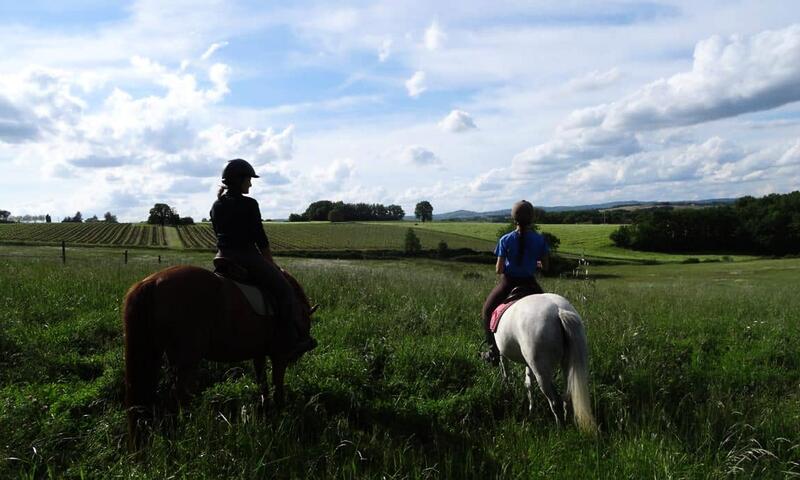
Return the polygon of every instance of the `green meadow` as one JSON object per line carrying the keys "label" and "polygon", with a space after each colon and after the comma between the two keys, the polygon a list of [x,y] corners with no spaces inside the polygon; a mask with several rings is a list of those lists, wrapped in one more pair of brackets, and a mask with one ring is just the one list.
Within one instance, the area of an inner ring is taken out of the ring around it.
{"label": "green meadow", "polygon": [[[584,318],[590,349],[590,390],[600,432],[595,438],[579,434],[575,428],[557,429],[542,394],[534,397],[533,413],[528,414],[522,367],[514,366],[509,384],[476,357],[482,337],[478,323],[480,305],[495,280],[490,267],[430,260],[360,261],[278,258],[280,263],[299,277],[313,301],[321,304],[313,330],[321,346],[291,369],[287,375],[288,403],[284,409],[260,412],[250,364],[203,363],[196,400],[177,417],[163,419],[139,456],[130,455],[125,448],[120,304],[129,285],[160,267],[154,250],[131,250],[127,266],[114,248],[70,249],[67,264],[60,264],[57,248],[0,245],[0,478],[738,478],[785,478],[800,475],[800,296],[795,295],[800,259],[690,264],[592,266],[579,277],[544,278],[544,289],[567,296]],[[209,253],[183,251],[161,252],[163,262],[211,266]]]}
{"label": "green meadow", "polygon": [[[265,222],[264,227],[275,253],[355,251],[403,251],[405,233],[410,227],[419,238],[423,249],[436,250],[442,241],[451,249],[469,249],[479,252],[491,252],[494,248],[498,231],[506,224],[482,222],[345,222],[341,223],[321,222]],[[122,248],[135,248],[140,245],[168,250],[181,249],[214,250],[216,239],[209,223],[175,227],[160,227],[136,224],[106,224],[102,222],[90,224],[0,224],[0,244],[58,245],[63,239],[71,246],[110,246]],[[629,250],[614,246],[609,236],[619,225],[599,224],[541,224],[540,231],[553,233],[561,240],[559,251],[567,256],[616,262],[682,262],[694,257],[701,261],[730,260],[748,260],[756,258],[752,256],[696,253],[678,254]]]}
{"label": "green meadow", "polygon": [[[696,253],[684,254],[638,251],[616,247],[608,236],[620,226],[611,224],[538,224],[539,231],[552,233],[561,240],[559,252],[572,256],[594,259],[628,262],[681,262],[691,258],[701,260],[720,260],[723,256],[733,260],[750,260],[757,257],[746,255],[732,255]],[[422,229],[483,239],[494,242],[497,238],[497,232],[508,224],[484,222],[419,222],[414,224],[414,229]]]}

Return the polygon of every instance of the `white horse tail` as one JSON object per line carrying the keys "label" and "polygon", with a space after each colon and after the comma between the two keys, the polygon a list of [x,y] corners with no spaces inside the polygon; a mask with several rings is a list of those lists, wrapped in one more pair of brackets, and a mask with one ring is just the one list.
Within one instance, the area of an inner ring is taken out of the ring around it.
{"label": "white horse tail", "polygon": [[596,433],[597,427],[591,410],[588,383],[588,352],[587,341],[583,325],[580,316],[573,311],[559,308],[558,313],[563,328],[567,338],[567,360],[566,364],[567,372],[567,393],[570,397],[575,418],[579,429],[588,433]]}

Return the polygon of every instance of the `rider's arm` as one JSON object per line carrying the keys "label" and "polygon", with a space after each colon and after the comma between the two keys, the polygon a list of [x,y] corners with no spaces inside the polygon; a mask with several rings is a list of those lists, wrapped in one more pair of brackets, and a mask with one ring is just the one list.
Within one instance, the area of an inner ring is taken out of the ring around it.
{"label": "rider's arm", "polygon": [[259,208],[257,202],[253,201],[251,205],[252,211],[252,218],[250,223],[252,230],[251,234],[254,239],[256,245],[261,252],[262,256],[269,262],[274,264],[269,241],[265,233]]}
{"label": "rider's arm", "polygon": [[495,272],[496,270],[496,274],[503,274],[504,272],[505,257],[497,257],[496,267]]}

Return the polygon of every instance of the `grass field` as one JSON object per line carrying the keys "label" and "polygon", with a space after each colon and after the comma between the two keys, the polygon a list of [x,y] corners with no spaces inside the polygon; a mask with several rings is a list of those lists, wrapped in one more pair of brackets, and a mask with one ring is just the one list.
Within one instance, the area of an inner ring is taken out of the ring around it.
{"label": "grass field", "polygon": [[[163,433],[154,435],[141,458],[130,457],[124,448],[125,423],[122,408],[122,352],[119,305],[127,286],[158,267],[152,251],[132,252],[132,262],[123,266],[116,251],[99,248],[70,251],[70,262],[38,258],[57,249],[0,246],[0,478],[257,478],[783,478],[800,475],[800,343],[800,299],[795,292],[800,260],[760,260],[751,262],[645,266],[633,265],[590,267],[590,279],[543,279],[545,289],[568,297],[585,319],[590,347],[590,374],[593,405],[602,433],[596,438],[583,437],[573,428],[556,430],[543,396],[536,396],[532,415],[528,415],[520,367],[512,372],[512,385],[503,385],[497,371],[480,363],[475,355],[481,340],[477,317],[482,300],[494,281],[488,267],[436,261],[333,261],[283,258],[278,260],[301,279],[313,301],[322,305],[314,331],[322,346],[289,371],[287,409],[264,416],[254,411],[257,395],[249,364],[204,364],[196,402]],[[209,266],[208,255],[182,251],[180,261]]]}
{"label": "grass field", "polygon": [[[420,240],[423,249],[436,249],[440,241],[445,241],[451,249],[467,248],[478,251],[489,251],[494,247],[494,243],[481,238],[432,230],[414,228],[413,224],[400,222],[382,223],[332,223],[328,222],[284,223],[273,222],[263,224],[274,251],[280,252],[304,250],[309,251],[340,250],[403,250],[405,235],[408,228],[413,228]],[[184,245],[191,248],[214,249],[215,239],[209,224],[201,224],[188,227],[179,227],[178,232],[189,232],[193,240],[184,240]]]}
{"label": "grass field", "polygon": [[[275,253],[354,250],[359,251],[386,250],[403,251],[406,230],[411,227],[420,239],[423,249],[435,250],[440,242],[445,242],[450,249],[469,249],[480,252],[489,252],[494,249],[497,232],[504,224],[480,222],[379,222],[345,223],[313,222],[305,223],[265,222],[264,227]],[[183,227],[162,227],[134,224],[101,224],[0,224],[0,243],[59,244],[63,239],[70,245],[135,247],[142,246],[176,249],[215,249],[215,237],[210,225],[206,223]],[[614,247],[608,236],[618,225],[596,225],[584,224],[572,225],[547,224],[539,226],[541,231],[553,233],[561,240],[560,253],[594,259],[628,262],[681,262],[691,258],[701,260],[751,260],[757,257],[744,255],[698,254],[671,254],[630,250]]]}
{"label": "grass field", "polygon": [[[625,249],[614,246],[609,236],[620,225],[602,224],[539,224],[539,232],[549,232],[557,236],[561,241],[559,252],[570,255],[609,260],[634,261],[680,262],[690,258],[696,258],[700,260],[719,259],[726,255],[720,254],[672,254],[656,252],[648,252]],[[497,237],[498,230],[507,225],[502,223],[474,222],[428,222],[415,224],[415,228],[424,229],[474,237],[494,242]],[[757,257],[745,255],[727,255],[732,260],[750,260]]]}

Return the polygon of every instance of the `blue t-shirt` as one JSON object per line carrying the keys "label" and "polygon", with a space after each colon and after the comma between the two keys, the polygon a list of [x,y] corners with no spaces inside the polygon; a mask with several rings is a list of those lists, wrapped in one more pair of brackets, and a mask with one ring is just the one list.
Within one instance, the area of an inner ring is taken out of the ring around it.
{"label": "blue t-shirt", "polygon": [[524,236],[525,247],[521,263],[518,261],[519,253],[519,232],[515,230],[501,237],[495,249],[495,255],[499,257],[505,257],[504,270],[505,274],[511,277],[533,277],[536,270],[537,261],[541,260],[548,252],[549,250],[543,236],[537,232],[525,231]]}

